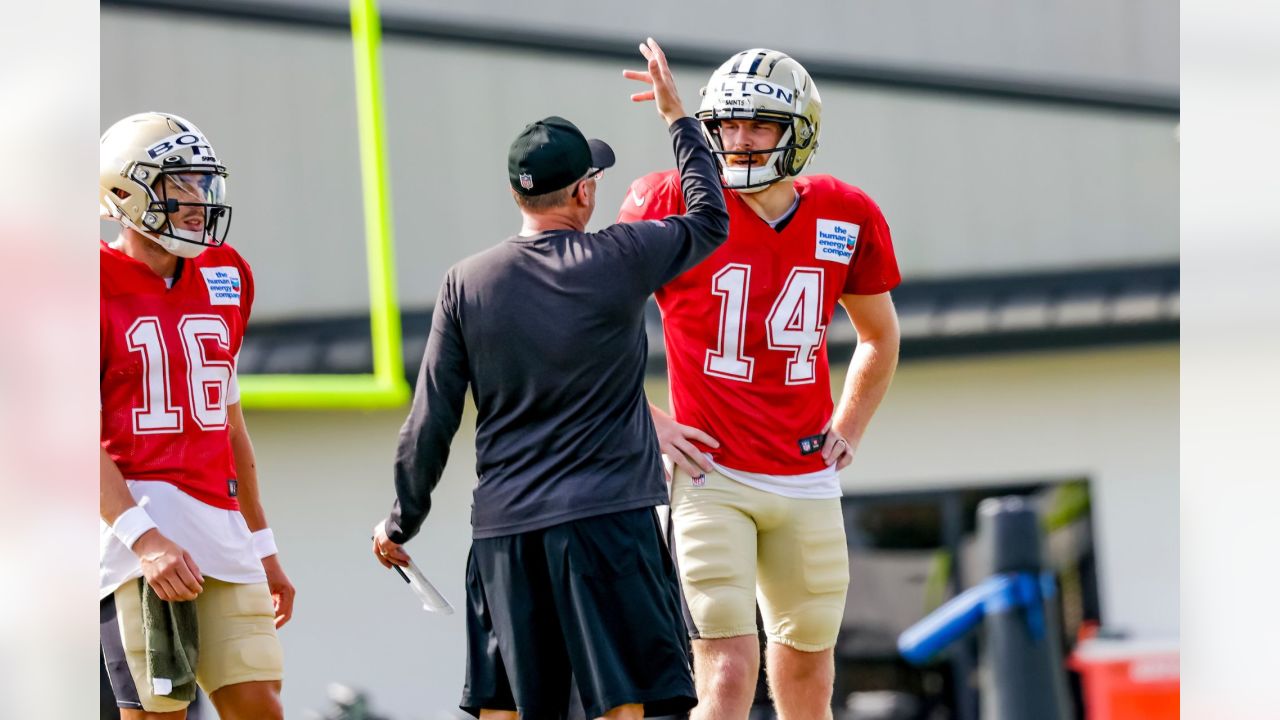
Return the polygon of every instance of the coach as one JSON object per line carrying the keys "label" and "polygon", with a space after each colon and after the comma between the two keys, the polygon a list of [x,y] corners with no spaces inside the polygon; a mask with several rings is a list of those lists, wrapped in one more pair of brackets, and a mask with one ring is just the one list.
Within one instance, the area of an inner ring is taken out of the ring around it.
{"label": "coach", "polygon": [[661,48],[651,39],[640,46],[649,70],[624,74],[654,86],[631,99],[653,100],[670,129],[688,214],[585,232],[596,203],[596,178],[615,161],[608,144],[585,138],[571,122],[553,116],[527,126],[510,146],[508,165],[512,193],[523,217],[521,233],[449,269],[439,295],[410,414],[402,429],[395,467],[396,504],[375,536],[374,553],[385,566],[407,564],[402,544],[419,532],[459,424],[468,385],[476,405],[477,483],[472,511],[473,541],[467,572],[468,667],[461,708],[481,718],[563,718],[572,676],[590,717],[631,718],[682,713],[695,705],[674,569],[663,545],[653,507],[669,502],[660,455],[643,388],[647,351],[643,309],[652,292],[714,251],[727,238],[728,218],[713,157],[696,121],[686,116]]}

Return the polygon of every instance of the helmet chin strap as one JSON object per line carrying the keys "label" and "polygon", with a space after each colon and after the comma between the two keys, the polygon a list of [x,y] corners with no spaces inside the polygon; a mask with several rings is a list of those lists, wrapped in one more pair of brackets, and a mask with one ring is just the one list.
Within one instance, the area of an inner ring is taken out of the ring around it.
{"label": "helmet chin strap", "polygon": [[125,214],[113,212],[113,216],[125,226],[156,243],[169,253],[178,257],[189,259],[194,258],[203,253],[207,246],[198,243],[182,241],[178,239],[157,234],[134,223]]}
{"label": "helmet chin strap", "polygon": [[[762,179],[751,178],[752,171],[757,169],[730,169],[726,167],[723,171],[725,187],[740,193],[751,194],[764,190],[779,179],[776,171],[766,167],[758,168]],[[754,181],[764,184],[750,184]]]}
{"label": "helmet chin strap", "polygon": [[760,167],[732,167],[722,161],[722,172],[725,182],[725,187],[744,193],[756,193],[783,178],[777,167],[781,160],[783,153],[776,152],[771,154],[768,161]]}

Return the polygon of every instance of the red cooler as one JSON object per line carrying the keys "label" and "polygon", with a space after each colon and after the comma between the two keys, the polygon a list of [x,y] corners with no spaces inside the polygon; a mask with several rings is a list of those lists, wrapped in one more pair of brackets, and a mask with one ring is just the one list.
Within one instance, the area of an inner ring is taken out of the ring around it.
{"label": "red cooler", "polygon": [[1180,712],[1179,647],[1177,641],[1089,638],[1081,640],[1069,661],[1069,667],[1081,674],[1086,718],[1090,720],[1178,720]]}

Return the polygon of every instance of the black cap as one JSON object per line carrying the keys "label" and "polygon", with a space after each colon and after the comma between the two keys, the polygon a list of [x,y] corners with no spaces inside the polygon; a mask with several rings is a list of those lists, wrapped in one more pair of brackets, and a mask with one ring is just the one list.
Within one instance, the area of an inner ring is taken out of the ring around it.
{"label": "black cap", "polygon": [[611,167],[615,161],[614,153],[606,143],[597,139],[587,140],[572,122],[557,116],[551,116],[526,126],[513,142],[509,151],[508,164],[510,184],[516,192],[526,196],[536,196],[562,189],[582,179],[592,170],[601,170]]}

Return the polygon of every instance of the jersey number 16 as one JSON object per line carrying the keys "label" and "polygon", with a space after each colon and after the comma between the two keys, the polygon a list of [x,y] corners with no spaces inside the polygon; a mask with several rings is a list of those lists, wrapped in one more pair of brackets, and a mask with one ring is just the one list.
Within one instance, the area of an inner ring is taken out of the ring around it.
{"label": "jersey number 16", "polygon": [[[226,394],[233,374],[232,362],[224,360],[211,360],[206,355],[205,340],[211,340],[229,353],[230,333],[225,320],[217,315],[192,314],[183,316],[177,324],[185,353],[187,371],[188,396],[192,401],[191,416],[202,430],[222,429],[227,426]],[[142,355],[143,407],[133,409],[133,429],[135,434],[182,433],[184,421],[184,410],[174,401],[171,386],[169,357],[159,317],[145,316],[137,319],[125,334],[129,350]]]}

